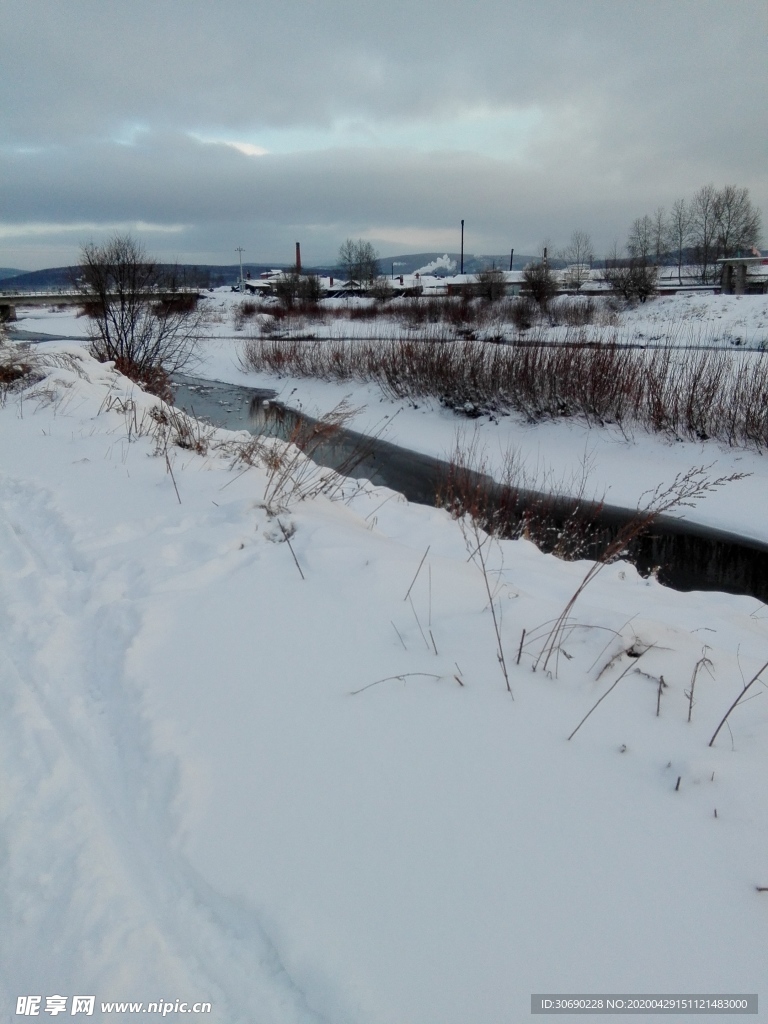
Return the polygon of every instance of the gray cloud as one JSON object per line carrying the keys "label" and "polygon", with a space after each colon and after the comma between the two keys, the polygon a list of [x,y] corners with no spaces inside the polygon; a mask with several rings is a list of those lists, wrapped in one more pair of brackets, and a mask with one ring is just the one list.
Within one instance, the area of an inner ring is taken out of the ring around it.
{"label": "gray cloud", "polygon": [[[67,0],[5,0],[0,79],[0,264],[44,265],[53,253],[75,252],[82,228],[140,222],[179,229],[161,243],[215,262],[239,243],[257,260],[289,259],[294,238],[307,239],[308,258],[331,259],[343,237],[359,234],[401,248],[439,248],[464,216],[474,252],[530,249],[546,237],[562,242],[575,227],[591,231],[600,248],[622,238],[631,219],[709,182],[746,184],[763,210],[768,203],[764,153],[764,8],[762,0],[725,4],[708,0],[567,2],[404,3],[295,0],[290,4],[154,0]],[[227,145],[203,143],[200,138],[236,140],[273,151],[251,158]]]}

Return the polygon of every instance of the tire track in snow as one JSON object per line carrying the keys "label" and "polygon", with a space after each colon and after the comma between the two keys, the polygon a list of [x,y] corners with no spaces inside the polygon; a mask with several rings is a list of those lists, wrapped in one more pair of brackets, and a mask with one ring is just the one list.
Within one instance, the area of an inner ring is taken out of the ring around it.
{"label": "tire track in snow", "polygon": [[[200,999],[214,1003],[207,1020],[282,1022],[304,1024],[321,1022],[288,976],[253,912],[211,891],[172,848],[168,806],[175,790],[175,764],[155,759],[136,698],[125,683],[123,660],[141,626],[141,603],[146,594],[141,566],[120,562],[101,547],[97,561],[84,558],[48,493],[30,484],[1,479],[0,488],[0,633],[5,637],[0,665],[0,771],[5,778],[0,803],[0,915],[8,925],[0,935],[0,968],[6,1007],[21,993],[94,993],[99,999]],[[40,948],[48,950],[45,963],[35,962]]]}

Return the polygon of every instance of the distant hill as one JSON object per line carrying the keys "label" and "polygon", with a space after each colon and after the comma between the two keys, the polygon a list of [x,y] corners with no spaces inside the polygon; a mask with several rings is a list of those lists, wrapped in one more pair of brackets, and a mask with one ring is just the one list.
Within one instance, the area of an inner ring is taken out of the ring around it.
{"label": "distant hill", "polygon": [[34,291],[42,291],[52,288],[70,288],[77,268],[63,267],[27,272],[20,271],[10,278],[3,278],[1,287],[5,290]]}
{"label": "distant hill", "polygon": [[[77,278],[79,271],[77,267],[58,267],[29,272],[13,271],[6,276],[0,271],[0,288],[6,291],[12,289],[22,291],[44,291],[52,289],[69,289]],[[225,266],[215,265],[178,265],[176,269],[182,283],[192,287],[205,288],[233,284],[239,279],[240,268],[238,264]],[[258,277],[263,271],[275,268],[281,268],[281,264],[243,264],[243,274],[250,272],[252,277]]]}
{"label": "distant hill", "polygon": [[[382,257],[379,261],[380,272],[385,276],[421,272],[444,276],[459,273],[461,254],[433,251]],[[78,267],[58,267],[29,272],[0,267],[0,290],[39,291],[71,288],[78,275]],[[198,265],[180,264],[175,267],[181,283],[191,287],[210,288],[235,284],[239,280],[240,264],[222,265]],[[464,273],[475,274],[492,266],[504,270],[509,270],[509,255],[477,255],[464,253]],[[278,263],[243,264],[243,274],[256,278],[263,272],[274,269],[290,269],[290,265]],[[304,272],[327,276],[337,276],[341,271],[336,264],[304,266]],[[521,269],[536,257],[515,254],[514,269]]]}

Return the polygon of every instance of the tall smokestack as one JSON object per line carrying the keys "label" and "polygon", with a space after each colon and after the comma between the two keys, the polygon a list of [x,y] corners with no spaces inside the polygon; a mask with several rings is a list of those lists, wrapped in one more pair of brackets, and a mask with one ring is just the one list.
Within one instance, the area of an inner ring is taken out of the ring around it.
{"label": "tall smokestack", "polygon": [[301,274],[301,263],[300,242],[295,242],[296,248],[296,272]]}

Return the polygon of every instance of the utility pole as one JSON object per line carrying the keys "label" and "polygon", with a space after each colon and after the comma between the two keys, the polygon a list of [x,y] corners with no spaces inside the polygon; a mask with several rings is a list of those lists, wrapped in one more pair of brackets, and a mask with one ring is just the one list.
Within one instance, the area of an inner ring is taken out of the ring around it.
{"label": "utility pole", "polygon": [[509,270],[512,271],[513,269],[513,262],[514,248],[511,249],[510,258],[510,265]]}
{"label": "utility pole", "polygon": [[460,274],[464,274],[464,219],[461,219],[461,247],[460,270]]}
{"label": "utility pole", "polygon": [[239,251],[240,261],[240,271],[239,286],[239,290],[242,295],[243,292],[243,279],[242,258],[242,254],[244,250],[242,247],[237,247],[235,251]]}

